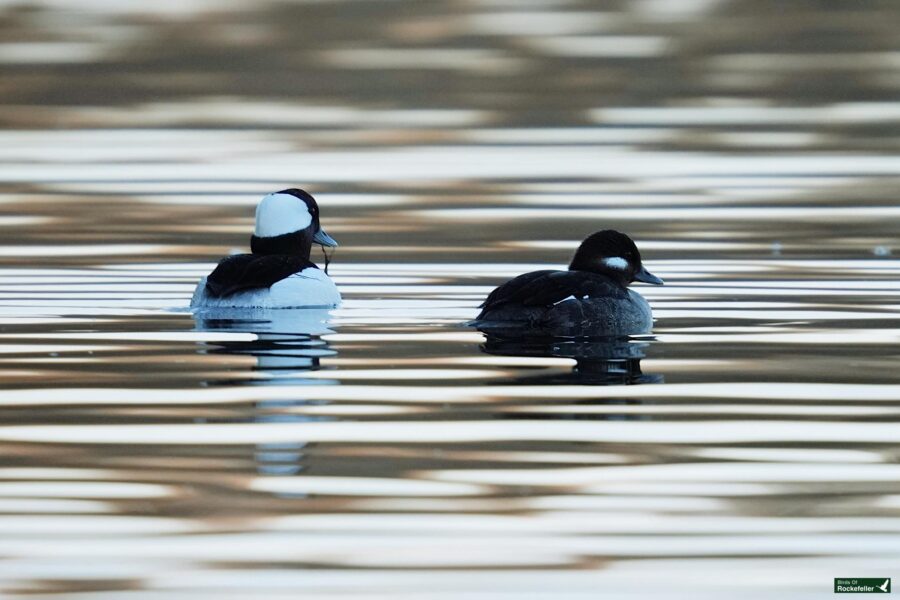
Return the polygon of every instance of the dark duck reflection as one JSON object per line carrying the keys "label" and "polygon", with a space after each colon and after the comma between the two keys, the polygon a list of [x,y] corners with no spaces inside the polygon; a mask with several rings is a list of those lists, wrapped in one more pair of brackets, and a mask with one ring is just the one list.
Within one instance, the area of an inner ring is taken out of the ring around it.
{"label": "dark duck reflection", "polygon": [[614,338],[572,339],[529,337],[506,337],[482,331],[486,334],[486,339],[480,350],[488,354],[504,356],[515,356],[569,358],[575,359],[576,363],[571,372],[520,376],[515,383],[526,385],[627,385],[663,383],[663,375],[644,374],[641,369],[641,362],[649,345],[646,341],[635,340],[625,337]]}
{"label": "dark duck reflection", "polygon": [[581,243],[567,270],[540,270],[520,275],[493,290],[481,306],[482,310],[473,324],[483,331],[504,334],[561,337],[625,336],[648,333],[652,326],[652,312],[646,300],[627,286],[636,281],[662,286],[663,281],[644,268],[638,248],[628,236],[613,230],[595,232]]}
{"label": "dark duck reflection", "polygon": [[[249,338],[207,342],[204,351],[209,354],[252,356],[257,364],[244,377],[205,381],[207,386],[224,385],[272,386],[337,385],[337,380],[309,376],[311,372],[322,370],[321,359],[337,354],[321,336],[332,332],[328,327],[330,315],[328,309],[204,309],[194,314],[196,331],[253,334]],[[303,470],[302,463],[305,457],[306,442],[261,444],[255,447],[254,459],[259,473],[269,475],[293,475]],[[298,408],[317,405],[322,402],[306,399],[299,390],[296,397],[257,400],[253,404],[249,420],[260,423],[274,423],[320,421],[329,417],[305,415]]]}

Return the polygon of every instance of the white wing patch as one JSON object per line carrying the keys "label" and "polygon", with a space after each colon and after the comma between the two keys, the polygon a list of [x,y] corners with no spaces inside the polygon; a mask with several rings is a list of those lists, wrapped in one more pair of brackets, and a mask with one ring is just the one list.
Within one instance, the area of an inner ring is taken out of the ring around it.
{"label": "white wing patch", "polygon": [[305,203],[297,197],[287,194],[274,193],[266,196],[262,199],[257,207],[256,214],[255,235],[259,237],[271,237],[303,230],[311,224],[312,218]]}
{"label": "white wing patch", "polygon": [[569,296],[565,298],[554,303],[554,306],[570,300],[576,300],[575,296],[573,295],[569,295]]}
{"label": "white wing patch", "polygon": [[622,257],[608,257],[610,258],[605,258],[600,261],[608,267],[622,271],[627,270],[629,265],[627,260]]}

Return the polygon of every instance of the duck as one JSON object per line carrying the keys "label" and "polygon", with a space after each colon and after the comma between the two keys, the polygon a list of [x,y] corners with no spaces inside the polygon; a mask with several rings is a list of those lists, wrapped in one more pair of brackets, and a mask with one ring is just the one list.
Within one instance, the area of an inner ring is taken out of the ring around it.
{"label": "duck", "polygon": [[520,334],[557,337],[610,336],[636,335],[650,332],[653,321],[652,312],[647,300],[627,286],[636,281],[654,285],[663,285],[663,280],[649,272],[643,265],[638,248],[629,236],[614,230],[602,230],[592,234],[582,241],[566,270],[542,270],[522,274],[494,289],[480,306],[481,312],[473,323],[480,330],[497,334]]}
{"label": "duck", "polygon": [[266,309],[297,308],[335,308],[341,303],[341,296],[334,282],[309,259],[313,243],[333,248],[339,245],[321,226],[318,204],[311,194],[299,188],[290,188],[264,196],[258,204],[255,213],[255,229],[250,241],[251,253],[230,255],[220,260],[214,270],[197,284],[191,302],[191,308]]}

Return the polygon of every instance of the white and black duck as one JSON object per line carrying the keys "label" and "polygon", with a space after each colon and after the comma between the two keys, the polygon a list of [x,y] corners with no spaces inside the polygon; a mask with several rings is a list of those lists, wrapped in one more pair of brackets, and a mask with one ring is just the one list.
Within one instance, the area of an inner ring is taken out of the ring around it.
{"label": "white and black duck", "polygon": [[313,243],[331,247],[339,245],[320,225],[319,207],[312,195],[301,189],[293,188],[264,196],[257,207],[254,233],[251,238],[251,253],[234,255],[223,258],[209,275],[200,280],[193,295],[191,306],[197,308],[330,308],[340,304],[341,296],[332,280],[309,259]]}

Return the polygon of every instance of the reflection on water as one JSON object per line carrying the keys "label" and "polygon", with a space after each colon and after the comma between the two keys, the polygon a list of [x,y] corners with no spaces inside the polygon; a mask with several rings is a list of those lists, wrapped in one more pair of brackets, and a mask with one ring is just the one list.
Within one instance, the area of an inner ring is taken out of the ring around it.
{"label": "reflection on water", "polygon": [[[20,2],[0,1],[0,232],[0,595],[13,598],[156,599],[343,597],[368,598],[664,598],[820,598],[836,575],[890,576],[898,564],[900,267],[896,233],[898,160],[896,1],[834,4],[738,0],[602,2],[597,1],[245,2],[240,0]],[[519,273],[564,265],[582,237],[604,227],[628,232],[667,286],[642,289],[657,318],[652,337],[627,341],[499,340],[464,326],[491,288]],[[189,314],[185,309],[195,284],[217,258],[244,245],[260,195],[299,184],[316,193],[328,230],[342,241],[330,269],[347,302],[332,313]]]}
{"label": "reflection on water", "polygon": [[506,338],[485,332],[486,339],[481,348],[487,354],[506,356],[522,356],[570,358],[576,360],[571,373],[529,376],[522,377],[521,382],[527,384],[613,385],[631,385],[645,383],[663,383],[662,375],[646,375],[642,373],[640,363],[649,344],[622,338],[576,339]]}
{"label": "reflection on water", "polygon": [[[333,333],[328,329],[329,311],[324,309],[241,310],[236,309],[214,309],[195,312],[196,331],[212,332],[250,333],[252,338],[208,342],[208,354],[254,357],[257,363],[252,369],[252,376],[243,380],[231,379],[201,382],[201,385],[258,385],[297,386],[307,384],[338,383],[308,378],[309,372],[322,370],[321,359],[336,354],[322,338],[325,333]],[[305,441],[258,444],[255,448],[254,456],[259,474],[275,476],[295,475],[303,469]],[[314,400],[274,398],[260,400],[254,403],[253,423],[285,423],[322,421],[329,418],[303,411],[308,407],[316,408],[323,404]]]}
{"label": "reflection on water", "polygon": [[[218,309],[197,310],[193,315],[198,332],[209,332],[250,333],[249,338],[225,339],[219,342],[210,341],[206,353],[212,355],[228,355],[254,357],[256,361],[253,377],[244,384],[281,385],[301,384],[310,381],[305,378],[309,371],[317,371],[321,369],[320,359],[335,356],[334,352],[321,337],[325,334],[334,332],[327,328],[330,316],[328,309],[289,309],[273,310],[251,309]],[[216,385],[216,381],[209,381],[206,385]],[[232,379],[227,383],[238,383]]]}

